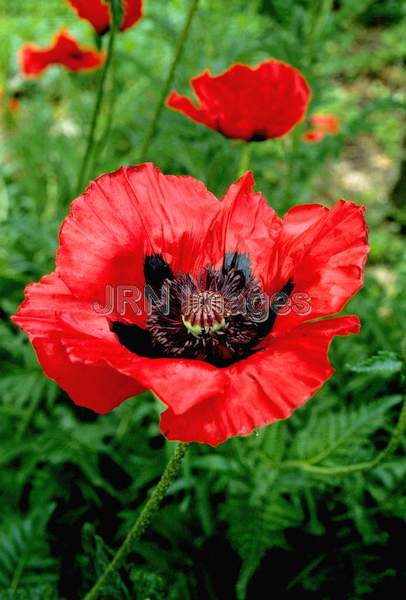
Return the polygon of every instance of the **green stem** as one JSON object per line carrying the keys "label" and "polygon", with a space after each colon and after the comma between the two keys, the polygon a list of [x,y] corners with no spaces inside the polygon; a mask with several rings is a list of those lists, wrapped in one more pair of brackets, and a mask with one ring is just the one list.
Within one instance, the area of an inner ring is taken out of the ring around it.
{"label": "green stem", "polygon": [[179,443],[176,448],[162,476],[155,489],[123,543],[116,553],[113,559],[104,572],[93,587],[84,598],[84,600],[95,600],[98,596],[112,575],[120,569],[126,557],[140,538],[149,525],[154,515],[157,511],[171,483],[178,473],[182,462],[189,445],[188,443]]}
{"label": "green stem", "polygon": [[237,174],[238,178],[245,174],[249,167],[250,160],[251,154],[251,145],[252,143],[243,141],[245,142],[242,142],[242,148],[240,161]]}
{"label": "green stem", "polygon": [[396,449],[400,442],[402,436],[406,429],[406,398],[405,398],[395,430],[387,445],[375,458],[371,460],[344,466],[330,467],[319,466],[308,462],[298,461],[288,461],[279,465],[283,469],[299,468],[304,471],[320,475],[345,475],[370,470],[378,465],[389,455]]}
{"label": "green stem", "polygon": [[199,0],[191,0],[190,8],[181,34],[177,45],[171,66],[161,91],[157,105],[146,134],[144,140],[142,147],[140,151],[138,161],[143,162],[145,161],[149,147],[156,131],[157,127],[164,105],[167,96],[174,78],[178,64],[182,56],[191,28],[192,22],[197,10]]}
{"label": "green stem", "polygon": [[107,103],[105,123],[101,133],[95,143],[95,147],[94,154],[95,158],[92,167],[97,168],[97,161],[102,158],[108,147],[108,139],[109,139],[116,110],[116,103],[118,98],[117,89],[117,83],[115,75],[114,62],[111,68],[110,85],[111,89]]}
{"label": "green stem", "polygon": [[92,156],[95,142],[95,136],[104,96],[106,78],[112,61],[116,32],[116,26],[111,26],[106,59],[100,78],[99,85],[93,112],[91,123],[87,140],[86,147],[78,180],[77,193],[81,192],[86,179],[87,174]]}

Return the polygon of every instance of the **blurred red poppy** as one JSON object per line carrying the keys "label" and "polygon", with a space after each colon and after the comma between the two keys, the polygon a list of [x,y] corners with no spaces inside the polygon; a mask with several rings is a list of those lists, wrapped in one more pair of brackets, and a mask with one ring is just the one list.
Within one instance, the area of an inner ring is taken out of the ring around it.
{"label": "blurred red poppy", "polygon": [[[89,21],[98,34],[102,35],[109,30],[112,20],[110,6],[106,1],[102,0],[67,0],[79,17]],[[120,28],[123,31],[132,27],[142,18],[142,0],[123,0],[123,16]]]}
{"label": "blurred red poppy", "polygon": [[311,124],[318,129],[323,131],[328,134],[335,135],[339,132],[340,126],[339,118],[334,115],[330,114],[319,114],[315,113],[310,119]]}
{"label": "blurred red poppy", "polygon": [[[8,98],[7,103],[7,105],[9,112],[14,113],[18,111],[20,107],[20,94],[16,91],[12,96]],[[2,103],[6,98],[5,92],[4,92],[3,88],[0,87],[0,103]]]}
{"label": "blurred red poppy", "polygon": [[13,95],[9,100],[8,105],[9,111],[12,113],[17,113],[20,108],[21,103],[20,102],[19,97],[15,95]]}
{"label": "blurred red poppy", "polygon": [[327,135],[338,135],[340,128],[340,123],[339,118],[331,114],[321,114],[315,113],[310,119],[310,123],[314,128],[307,131],[303,134],[303,139],[308,142],[313,143],[319,142],[322,139]]}
{"label": "blurred red poppy", "polygon": [[255,68],[240,64],[234,65],[218,76],[214,76],[207,70],[191,80],[191,85],[199,101],[197,107],[188,97],[179,95],[176,91],[172,92],[167,100],[168,107],[180,111],[193,120],[203,124],[227,137],[253,141],[261,141],[285,135],[302,119],[306,111],[311,95],[310,89],[304,77],[299,71],[288,64],[275,60],[267,60]]}
{"label": "blurred red poppy", "polygon": [[57,34],[53,43],[49,48],[43,48],[31,43],[26,44],[21,48],[20,55],[20,62],[22,73],[28,77],[39,77],[50,65],[61,65],[72,71],[82,71],[101,67],[105,59],[105,51],[99,52],[86,48],[80,47],[74,38],[67,31],[63,30]]}
{"label": "blurred red poppy", "polygon": [[[281,220],[260,193],[254,191],[251,172],[230,186],[220,203],[200,182],[191,177],[166,176],[150,163],[100,176],[74,203],[61,229],[55,272],[26,288],[26,298],[12,320],[28,333],[45,373],[66,390],[74,402],[100,413],[109,412],[125,399],[150,388],[168,408],[161,416],[161,431],[167,438],[215,445],[233,436],[249,434],[253,429],[287,417],[317,391],[333,372],[327,354],[332,337],[360,331],[357,316],[340,316],[329,319],[319,319],[340,312],[349,298],[361,287],[368,246],[363,208],[343,199],[330,209],[316,204],[293,207]],[[117,290],[117,302],[106,301],[106,290]]]}

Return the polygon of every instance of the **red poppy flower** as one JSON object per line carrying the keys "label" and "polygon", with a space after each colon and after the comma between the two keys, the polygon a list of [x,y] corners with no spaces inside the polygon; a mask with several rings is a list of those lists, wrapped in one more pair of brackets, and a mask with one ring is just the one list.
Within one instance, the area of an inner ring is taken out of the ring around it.
{"label": "red poppy flower", "polygon": [[[11,95],[12,96],[8,98],[7,105],[9,112],[14,113],[18,112],[20,108],[20,99],[19,99],[21,94],[17,92],[15,92],[15,93]],[[5,94],[4,90],[0,86],[0,103],[2,103],[5,98]]]}
{"label": "red poppy flower", "polygon": [[289,416],[319,389],[333,372],[326,353],[333,336],[359,332],[359,321],[356,315],[319,319],[340,312],[347,300],[360,288],[368,247],[363,208],[342,200],[330,209],[316,204],[293,207],[281,220],[260,193],[252,191],[254,182],[250,172],[230,186],[220,203],[200,182],[191,177],[166,176],[150,163],[100,176],[74,203],[61,229],[55,272],[26,288],[26,299],[12,319],[28,333],[45,373],[69,393],[74,402],[100,413],[109,412],[126,398],[150,388],[167,407],[161,418],[161,431],[167,438],[215,445],[232,436],[249,434],[253,429]]}
{"label": "red poppy flower", "polygon": [[321,130],[330,135],[335,135],[339,132],[340,126],[339,118],[331,114],[321,114],[315,113],[310,119],[310,123],[315,127],[320,130]]}
{"label": "red poppy flower", "polygon": [[[106,1],[102,0],[67,0],[79,17],[89,21],[99,35],[106,33],[109,29],[112,21],[110,6]],[[120,28],[123,31],[130,28],[136,24],[142,16],[142,0],[123,0],[123,16]]]}
{"label": "red poppy flower", "polygon": [[308,142],[313,143],[317,143],[327,135],[337,135],[340,129],[340,121],[336,116],[329,114],[319,114],[315,113],[310,119],[310,123],[314,128],[309,130],[303,134],[303,139]]}
{"label": "red poppy flower", "polygon": [[191,80],[191,85],[199,101],[198,107],[187,96],[180,96],[176,91],[172,92],[167,100],[167,106],[183,113],[195,121],[203,124],[227,137],[253,141],[260,141],[285,135],[304,117],[311,95],[310,89],[302,74],[290,65],[276,60],[263,61],[256,69],[246,65],[236,64],[218,76],[214,76],[207,70]]}
{"label": "red poppy flower", "polygon": [[12,96],[9,100],[8,105],[9,111],[12,113],[17,113],[20,108],[20,102],[19,97],[15,96]]}
{"label": "red poppy flower", "polygon": [[41,75],[45,69],[52,65],[61,65],[72,71],[80,71],[99,68],[103,63],[105,59],[105,53],[96,51],[89,49],[80,47],[74,38],[67,31],[63,30],[57,34],[57,35],[52,45],[48,48],[41,48],[34,44],[26,44],[21,48],[20,57],[21,70],[26,77],[37,77]]}

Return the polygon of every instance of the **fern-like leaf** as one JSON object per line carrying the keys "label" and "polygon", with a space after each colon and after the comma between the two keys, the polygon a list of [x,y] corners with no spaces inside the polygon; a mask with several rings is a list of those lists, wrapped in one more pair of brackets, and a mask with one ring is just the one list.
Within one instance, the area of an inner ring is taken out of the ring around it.
{"label": "fern-like leaf", "polygon": [[0,587],[5,593],[16,594],[19,589],[25,587],[33,588],[46,584],[53,584],[56,580],[57,561],[50,556],[45,532],[48,521],[54,509],[53,504],[42,509],[32,512],[27,518],[17,519],[8,524],[0,533]]}

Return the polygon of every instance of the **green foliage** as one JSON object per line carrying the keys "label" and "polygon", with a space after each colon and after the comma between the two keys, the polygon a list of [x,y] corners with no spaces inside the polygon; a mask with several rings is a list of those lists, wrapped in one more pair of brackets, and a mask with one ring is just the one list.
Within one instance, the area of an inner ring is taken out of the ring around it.
{"label": "green foliage", "polygon": [[371,455],[370,441],[372,434],[384,424],[383,417],[393,406],[398,406],[402,399],[400,395],[383,397],[375,402],[363,403],[356,407],[345,406],[333,412],[329,412],[323,415],[317,415],[311,416],[305,430],[297,432],[290,449],[290,455],[301,460],[310,465],[319,464],[344,464],[350,460],[354,462],[366,456]]}
{"label": "green foliage", "polygon": [[398,373],[402,370],[403,362],[395,353],[387,351],[380,351],[375,355],[351,367],[351,370],[355,372],[381,376],[382,377],[389,377]]}
{"label": "green foliage", "polygon": [[[251,489],[247,489],[245,495],[242,491],[237,495],[231,496],[224,505],[222,516],[227,520],[229,527],[229,539],[238,552],[242,560],[242,565],[236,585],[236,591],[238,599],[246,599],[247,586],[251,578],[260,565],[261,560],[267,551],[273,547],[287,547],[284,532],[290,528],[299,527],[303,521],[303,509],[295,496],[287,500],[281,495],[273,490],[272,479],[267,477],[267,487],[259,485],[257,481],[250,481]],[[262,488],[259,495],[258,488]]]}
{"label": "green foliage", "polygon": [[[309,112],[332,112],[341,119],[340,134],[312,145],[302,142],[308,119],[284,139],[253,145],[250,161],[258,186],[279,214],[300,201],[330,204],[341,195],[367,205],[371,250],[365,285],[346,310],[361,315],[361,335],[335,341],[329,353],[336,373],[317,395],[287,421],[276,423],[245,439],[233,439],[217,448],[194,446],[153,525],[103,592],[105,598],[173,600],[262,598],[264,586],[276,597],[346,597],[384,596],[406,577],[401,548],[406,534],[406,443],[403,435],[396,451],[385,453],[403,403],[406,317],[406,266],[404,209],[392,200],[391,189],[400,173],[405,104],[405,22],[400,3],[344,0],[254,0],[202,0],[173,86],[189,95],[189,79],[207,67],[216,74],[238,60],[254,65],[270,55],[302,68],[314,92]],[[100,73],[72,74],[55,67],[33,82],[18,75],[17,50],[29,39],[44,46],[62,24],[87,45],[95,44],[92,29],[61,0],[11,2],[0,0],[0,120],[0,553],[0,600],[69,600],[83,596],[106,567],[168,461],[170,446],[159,433],[159,414],[163,408],[149,392],[130,400],[103,418],[75,406],[53,382],[45,378],[27,339],[8,319],[22,300],[24,285],[53,270],[59,227],[73,198]],[[189,1],[173,0],[165,3],[145,2],[145,17],[134,29],[117,35],[115,60],[108,80],[91,177],[136,161],[171,61]],[[190,174],[203,180],[214,193],[221,195],[240,170],[242,147],[164,108],[148,157],[166,172]],[[9,112],[8,100],[18,92],[21,110]]]}
{"label": "green foliage", "polygon": [[[112,550],[107,547],[100,536],[96,534],[94,527],[91,523],[86,523],[83,528],[83,535],[82,533],[84,555],[79,559],[84,577],[85,589],[92,587],[93,583],[101,576],[111,560],[113,556]],[[129,599],[128,590],[119,576],[116,572],[104,589],[101,597],[113,600],[118,599]]]}
{"label": "green foliage", "polygon": [[0,531],[0,597],[16,597],[17,589],[21,597],[35,599],[40,598],[42,592],[44,598],[55,598],[55,592],[51,593],[52,585],[57,581],[57,561],[49,553],[45,530],[54,507],[51,505],[40,510],[38,508],[26,517],[16,517],[10,520]]}

